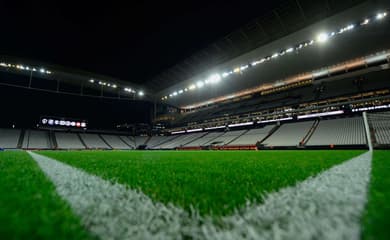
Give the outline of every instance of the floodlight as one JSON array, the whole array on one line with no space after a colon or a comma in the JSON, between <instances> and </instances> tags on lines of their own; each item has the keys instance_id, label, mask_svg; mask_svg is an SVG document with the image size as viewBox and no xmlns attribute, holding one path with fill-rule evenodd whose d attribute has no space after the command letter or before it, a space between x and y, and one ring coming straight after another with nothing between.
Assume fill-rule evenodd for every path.
<instances>
[{"instance_id":1,"label":"floodlight","mask_svg":"<svg viewBox=\"0 0 390 240\"><path fill-rule=\"evenodd\" d=\"M208 82L214 84L220 82L221 78L222 77L218 74L214 74L210 76L207 80Z\"/></svg>"},{"instance_id":2,"label":"floodlight","mask_svg":"<svg viewBox=\"0 0 390 240\"><path fill-rule=\"evenodd\" d=\"M278 53L274 53L271 57L272 58L276 58L280 55Z\"/></svg>"},{"instance_id":3,"label":"floodlight","mask_svg":"<svg viewBox=\"0 0 390 240\"><path fill-rule=\"evenodd\" d=\"M369 23L370 21L370 19L366 18L361 24L361 25L365 25Z\"/></svg>"},{"instance_id":4,"label":"floodlight","mask_svg":"<svg viewBox=\"0 0 390 240\"><path fill-rule=\"evenodd\" d=\"M45 69L43 68L41 68L40 71L41 73L45 73Z\"/></svg>"},{"instance_id":5,"label":"floodlight","mask_svg":"<svg viewBox=\"0 0 390 240\"><path fill-rule=\"evenodd\" d=\"M326 33L319 33L321 34L317 35L317 41L321 43L322 43L326 42L329 38L329 35Z\"/></svg>"},{"instance_id":6,"label":"floodlight","mask_svg":"<svg viewBox=\"0 0 390 240\"><path fill-rule=\"evenodd\" d=\"M183 93L183 90L179 90L178 93L181 94Z\"/></svg>"},{"instance_id":7,"label":"floodlight","mask_svg":"<svg viewBox=\"0 0 390 240\"><path fill-rule=\"evenodd\" d=\"M376 15L376 19L378 19L379 20L384 18L387 14L386 12L384 13L379 13Z\"/></svg>"},{"instance_id":8,"label":"floodlight","mask_svg":"<svg viewBox=\"0 0 390 240\"><path fill-rule=\"evenodd\" d=\"M144 92L143 91L139 91L138 94L140 96L144 96Z\"/></svg>"},{"instance_id":9,"label":"floodlight","mask_svg":"<svg viewBox=\"0 0 390 240\"><path fill-rule=\"evenodd\" d=\"M192 90L196 89L196 85L194 84L192 84L189 86L189 90Z\"/></svg>"},{"instance_id":10,"label":"floodlight","mask_svg":"<svg viewBox=\"0 0 390 240\"><path fill-rule=\"evenodd\" d=\"M204 86L204 82L202 81L198 81L196 84L198 88L202 88Z\"/></svg>"},{"instance_id":11,"label":"floodlight","mask_svg":"<svg viewBox=\"0 0 390 240\"><path fill-rule=\"evenodd\" d=\"M175 90L175 92L173 92L173 96L176 96L178 94Z\"/></svg>"},{"instance_id":12,"label":"floodlight","mask_svg":"<svg viewBox=\"0 0 390 240\"><path fill-rule=\"evenodd\" d=\"M294 48L290 47L291 48L286 49L286 53L288 53L293 52Z\"/></svg>"}]
</instances>

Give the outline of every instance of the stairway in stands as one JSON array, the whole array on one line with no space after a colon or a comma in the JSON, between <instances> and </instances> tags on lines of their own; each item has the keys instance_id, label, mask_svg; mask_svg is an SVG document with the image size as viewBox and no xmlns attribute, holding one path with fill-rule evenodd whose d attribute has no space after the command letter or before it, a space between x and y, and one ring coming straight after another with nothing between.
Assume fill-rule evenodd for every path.
<instances>
[{"instance_id":1,"label":"stairway in stands","mask_svg":"<svg viewBox=\"0 0 390 240\"><path fill-rule=\"evenodd\" d=\"M300 142L300 146L305 146L310 139L313 134L317 128L320 122L320 120L318 119L316 120L315 120L312 126L304 137Z\"/></svg>"}]
</instances>

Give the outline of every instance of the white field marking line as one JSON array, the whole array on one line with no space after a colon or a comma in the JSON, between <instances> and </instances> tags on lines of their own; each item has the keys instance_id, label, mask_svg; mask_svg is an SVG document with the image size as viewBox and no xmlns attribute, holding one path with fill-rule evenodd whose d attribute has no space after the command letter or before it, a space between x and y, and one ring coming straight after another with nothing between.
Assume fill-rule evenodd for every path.
<instances>
[{"instance_id":1,"label":"white field marking line","mask_svg":"<svg viewBox=\"0 0 390 240\"><path fill-rule=\"evenodd\" d=\"M218 225L214 224L210 217L202 217L197 214L190 214L180 208L168 204L156 203L141 192L132 190L123 185L107 181L55 160L30 152L34 159L54 183L59 194L68 201L74 210L81 218L84 225L94 234L103 239L182 239L187 236L193 239L328 239L360 239L360 218L365 206L368 184L370 177L372 151L368 152L345 162L293 186L266 195L262 204L250 204L230 216L223 217Z\"/></svg>"}]
</instances>

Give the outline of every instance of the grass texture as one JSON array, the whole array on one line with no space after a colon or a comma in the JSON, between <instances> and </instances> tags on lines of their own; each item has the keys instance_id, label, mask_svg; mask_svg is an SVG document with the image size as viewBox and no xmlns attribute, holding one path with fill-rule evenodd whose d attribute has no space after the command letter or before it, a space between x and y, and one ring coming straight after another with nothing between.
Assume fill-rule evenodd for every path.
<instances>
[{"instance_id":1,"label":"grass texture","mask_svg":"<svg viewBox=\"0 0 390 240\"><path fill-rule=\"evenodd\" d=\"M40 169L26 152L18 151L0 152L0 239L90 239L89 235L80 224L79 220L72 212L70 208L56 193L54 186L45 176Z\"/></svg>"},{"instance_id":2,"label":"grass texture","mask_svg":"<svg viewBox=\"0 0 390 240\"><path fill-rule=\"evenodd\" d=\"M366 208L366 213L363 219L363 239L369 240L378 239L390 239L390 174L390 151L386 150L375 150L373 156L371 180L369 192L368 204Z\"/></svg>"},{"instance_id":3,"label":"grass texture","mask_svg":"<svg viewBox=\"0 0 390 240\"><path fill-rule=\"evenodd\" d=\"M59 160L109 180L129 185L132 188L138 188L153 199L165 203L170 203L189 209L193 206L203 215L208 214L215 216L229 215L235 209L244 205L247 200L254 202L261 202L263 194L294 184L344 161L362 153L364 151L339 151L191 151L70 151L66 152L54 151L44 151L39 153Z\"/></svg>"}]
</instances>

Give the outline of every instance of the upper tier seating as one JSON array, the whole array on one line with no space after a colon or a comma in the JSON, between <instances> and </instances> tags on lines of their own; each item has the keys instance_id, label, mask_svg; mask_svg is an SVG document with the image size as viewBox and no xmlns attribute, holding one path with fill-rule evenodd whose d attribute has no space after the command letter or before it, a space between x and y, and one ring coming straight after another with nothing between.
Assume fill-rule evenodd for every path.
<instances>
[{"instance_id":1,"label":"upper tier seating","mask_svg":"<svg viewBox=\"0 0 390 240\"><path fill-rule=\"evenodd\" d=\"M103 140L98 134L95 134L81 133L80 136L83 141L87 147L87 148L98 149L110 149L110 148Z\"/></svg>"},{"instance_id":2,"label":"upper tier seating","mask_svg":"<svg viewBox=\"0 0 390 240\"><path fill-rule=\"evenodd\" d=\"M253 129L250 130L243 135L236 139L232 142L227 145L231 146L239 146L250 145L254 145L258 142L265 138L269 133L275 126L276 125L268 125L264 127L263 128Z\"/></svg>"},{"instance_id":3,"label":"upper tier seating","mask_svg":"<svg viewBox=\"0 0 390 240\"><path fill-rule=\"evenodd\" d=\"M347 118L327 120L320 120L319 124L313 134L309 140L306 145L309 146L334 145L363 145L367 143L366 138L364 124L362 117L354 117L352 118Z\"/></svg>"},{"instance_id":4,"label":"upper tier seating","mask_svg":"<svg viewBox=\"0 0 390 240\"><path fill-rule=\"evenodd\" d=\"M24 138L22 147L26 149L48 149L52 148L51 145L48 131L27 130L24 135Z\"/></svg>"},{"instance_id":5,"label":"upper tier seating","mask_svg":"<svg viewBox=\"0 0 390 240\"><path fill-rule=\"evenodd\" d=\"M111 135L101 135L101 136L110 147L114 149L131 149L131 147L124 142L120 137L121 136Z\"/></svg>"},{"instance_id":6,"label":"upper tier seating","mask_svg":"<svg viewBox=\"0 0 390 240\"><path fill-rule=\"evenodd\" d=\"M81 141L77 133L69 133L59 132L55 132L55 136L57 144L57 148L60 149L85 149L85 147Z\"/></svg>"},{"instance_id":7,"label":"upper tier seating","mask_svg":"<svg viewBox=\"0 0 390 240\"><path fill-rule=\"evenodd\" d=\"M298 146L300 142L304 137L312 126L314 121L307 121L305 122L300 122L284 124L279 127L279 129L263 142L264 145L269 146Z\"/></svg>"},{"instance_id":8,"label":"upper tier seating","mask_svg":"<svg viewBox=\"0 0 390 240\"><path fill-rule=\"evenodd\" d=\"M20 136L21 130L17 129L0 129L0 148L16 148L18 147L18 143Z\"/></svg>"}]
</instances>

